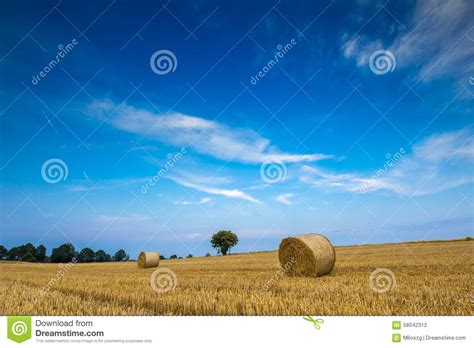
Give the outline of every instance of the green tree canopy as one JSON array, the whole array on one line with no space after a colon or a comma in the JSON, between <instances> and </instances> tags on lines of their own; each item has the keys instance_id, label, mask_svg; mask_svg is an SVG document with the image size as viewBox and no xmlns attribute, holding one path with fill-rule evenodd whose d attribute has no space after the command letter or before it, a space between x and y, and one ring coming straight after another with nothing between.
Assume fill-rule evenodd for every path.
<instances>
[{"instance_id":1,"label":"green tree canopy","mask_svg":"<svg viewBox=\"0 0 474 348\"><path fill-rule=\"evenodd\" d=\"M35 253L36 255L36 249L33 244L29 243L19 246L20 258L21 261L30 262L36 262Z\"/></svg>"},{"instance_id":2,"label":"green tree canopy","mask_svg":"<svg viewBox=\"0 0 474 348\"><path fill-rule=\"evenodd\" d=\"M6 258L9 260L15 260L29 262L43 262L46 257L46 248L42 245L36 247L30 243L11 248L8 252L4 252L0 259Z\"/></svg>"},{"instance_id":3,"label":"green tree canopy","mask_svg":"<svg viewBox=\"0 0 474 348\"><path fill-rule=\"evenodd\" d=\"M35 257L38 262L44 262L46 258L46 250L47 250L45 246L44 245L40 245L35 249L36 253Z\"/></svg>"},{"instance_id":4,"label":"green tree canopy","mask_svg":"<svg viewBox=\"0 0 474 348\"><path fill-rule=\"evenodd\" d=\"M7 260L13 261L11 260L18 260L20 257L20 251L19 247L13 247L8 251L7 256Z\"/></svg>"},{"instance_id":5,"label":"green tree canopy","mask_svg":"<svg viewBox=\"0 0 474 348\"><path fill-rule=\"evenodd\" d=\"M95 254L95 261L98 262L106 262L111 260L111 256L108 254L103 250L98 250Z\"/></svg>"},{"instance_id":6,"label":"green tree canopy","mask_svg":"<svg viewBox=\"0 0 474 348\"><path fill-rule=\"evenodd\" d=\"M123 261L125 260L127 256L126 252L122 249L121 249L117 251L114 256L114 261Z\"/></svg>"},{"instance_id":7,"label":"green tree canopy","mask_svg":"<svg viewBox=\"0 0 474 348\"><path fill-rule=\"evenodd\" d=\"M95 259L95 253L91 248L85 247L87 248L83 248L79 253L77 258L78 260L78 262L82 262L86 263L87 262L93 262Z\"/></svg>"},{"instance_id":8,"label":"green tree canopy","mask_svg":"<svg viewBox=\"0 0 474 348\"><path fill-rule=\"evenodd\" d=\"M2 260L7 257L8 253L8 250L2 245L0 245L0 260Z\"/></svg>"},{"instance_id":9,"label":"green tree canopy","mask_svg":"<svg viewBox=\"0 0 474 348\"><path fill-rule=\"evenodd\" d=\"M66 243L64 244L63 244L57 248L53 248L51 256L51 262L56 263L67 263L72 261L75 256L76 255L74 246L70 243Z\"/></svg>"},{"instance_id":10,"label":"green tree canopy","mask_svg":"<svg viewBox=\"0 0 474 348\"><path fill-rule=\"evenodd\" d=\"M231 248L238 244L238 239L237 235L230 231L220 231L218 232L212 236L211 243L212 247L218 250L218 253L222 253L223 255L227 255L227 254Z\"/></svg>"}]
</instances>

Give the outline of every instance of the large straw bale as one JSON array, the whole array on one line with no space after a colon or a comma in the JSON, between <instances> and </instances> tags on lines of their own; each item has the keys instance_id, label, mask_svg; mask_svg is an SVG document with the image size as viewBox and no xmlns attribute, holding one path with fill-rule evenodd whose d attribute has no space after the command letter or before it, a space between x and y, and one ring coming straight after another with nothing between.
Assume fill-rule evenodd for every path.
<instances>
[{"instance_id":1,"label":"large straw bale","mask_svg":"<svg viewBox=\"0 0 474 348\"><path fill-rule=\"evenodd\" d=\"M138 268L151 268L158 267L160 258L160 256L158 252L141 252L139 255L137 262Z\"/></svg>"},{"instance_id":2,"label":"large straw bale","mask_svg":"<svg viewBox=\"0 0 474 348\"><path fill-rule=\"evenodd\" d=\"M284 238L279 247L279 259L280 263L288 276L299 276L316 277L328 274L332 271L335 263L335 251L331 243L325 236L318 234L303 234L305 235Z\"/></svg>"}]
</instances>

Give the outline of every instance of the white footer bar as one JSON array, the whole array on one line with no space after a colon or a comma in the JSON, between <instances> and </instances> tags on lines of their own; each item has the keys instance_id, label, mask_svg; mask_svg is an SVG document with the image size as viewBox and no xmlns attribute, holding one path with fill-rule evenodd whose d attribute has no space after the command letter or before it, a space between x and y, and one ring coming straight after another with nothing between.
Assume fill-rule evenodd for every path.
<instances>
[{"instance_id":1,"label":"white footer bar","mask_svg":"<svg viewBox=\"0 0 474 348\"><path fill-rule=\"evenodd\" d=\"M322 345L348 347L394 347L409 346L452 347L473 346L473 317L355 317L323 317L319 316L303 317L141 317L65 317L20 316L16 317L0 317L0 347L17 347L18 342L23 347L37 346L50 347L76 346L99 347L122 347L128 344L159 347L239 347L296 347L300 345L315 347Z\"/></svg>"}]
</instances>

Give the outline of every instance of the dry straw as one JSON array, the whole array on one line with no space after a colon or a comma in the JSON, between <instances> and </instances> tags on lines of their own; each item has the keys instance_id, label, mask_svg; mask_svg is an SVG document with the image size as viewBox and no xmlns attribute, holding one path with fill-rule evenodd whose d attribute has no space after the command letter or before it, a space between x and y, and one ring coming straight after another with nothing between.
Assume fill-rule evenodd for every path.
<instances>
[{"instance_id":1,"label":"dry straw","mask_svg":"<svg viewBox=\"0 0 474 348\"><path fill-rule=\"evenodd\" d=\"M301 276L316 277L328 274L332 271L335 263L335 251L329 240L325 236L318 234L307 234L299 236L284 238L279 247L279 261L282 266L287 264L293 259L297 261L285 271L290 276Z\"/></svg>"},{"instance_id":2,"label":"dry straw","mask_svg":"<svg viewBox=\"0 0 474 348\"><path fill-rule=\"evenodd\" d=\"M158 252L141 252L139 255L137 262L138 268L153 268L158 266L159 264L160 256Z\"/></svg>"}]
</instances>

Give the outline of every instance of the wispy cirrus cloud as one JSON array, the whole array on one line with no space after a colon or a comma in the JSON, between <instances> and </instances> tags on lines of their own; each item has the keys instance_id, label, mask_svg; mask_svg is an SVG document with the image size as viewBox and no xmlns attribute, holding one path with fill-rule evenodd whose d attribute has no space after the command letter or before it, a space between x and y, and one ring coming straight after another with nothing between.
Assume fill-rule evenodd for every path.
<instances>
[{"instance_id":1,"label":"wispy cirrus cloud","mask_svg":"<svg viewBox=\"0 0 474 348\"><path fill-rule=\"evenodd\" d=\"M198 184L187 181L180 178L172 177L166 177L169 179L180 185L203 192L214 195L218 195L227 197L232 198L244 200L255 203L260 203L262 202L249 195L244 192L237 189L226 189L213 187L201 184Z\"/></svg>"},{"instance_id":2,"label":"wispy cirrus cloud","mask_svg":"<svg viewBox=\"0 0 474 348\"><path fill-rule=\"evenodd\" d=\"M474 47L473 43L474 37L474 2L470 0L445 0L425 1L417 0L414 14L407 31L401 31L389 48L397 58L398 66L416 65L421 66L419 78L425 82L442 77L451 76L458 77L474 69Z\"/></svg>"},{"instance_id":3,"label":"wispy cirrus cloud","mask_svg":"<svg viewBox=\"0 0 474 348\"><path fill-rule=\"evenodd\" d=\"M369 63L369 59L372 53L383 48L383 43L379 40L371 42L366 39L357 36L347 41L343 47L343 53L345 58L350 59L355 59L357 67L365 66Z\"/></svg>"},{"instance_id":4,"label":"wispy cirrus cloud","mask_svg":"<svg viewBox=\"0 0 474 348\"><path fill-rule=\"evenodd\" d=\"M417 69L416 79L425 82L444 77L468 80L474 69L474 15L474 2L470 0L437 0L429 1L417 0L412 16L406 25L400 25L398 33L392 41L383 43L380 39L371 39L366 36L360 35L346 41L342 48L344 57L348 59L355 59L357 66L367 66L370 55L378 49L388 49L396 58L397 68L412 66Z\"/></svg>"},{"instance_id":5,"label":"wispy cirrus cloud","mask_svg":"<svg viewBox=\"0 0 474 348\"><path fill-rule=\"evenodd\" d=\"M143 178L135 178L113 179L101 179L99 180L87 178L73 181L69 188L71 191L78 192L95 190L116 189L127 186L143 183L150 179L145 177Z\"/></svg>"},{"instance_id":6,"label":"wispy cirrus cloud","mask_svg":"<svg viewBox=\"0 0 474 348\"><path fill-rule=\"evenodd\" d=\"M364 177L356 173L346 173L340 174L329 171L322 168L304 165L306 166L302 166L302 173L300 180L305 183L318 187L325 188L339 189L351 192L358 192L362 193L375 191L384 189L397 192L401 190L391 183L376 177Z\"/></svg>"},{"instance_id":7,"label":"wispy cirrus cloud","mask_svg":"<svg viewBox=\"0 0 474 348\"><path fill-rule=\"evenodd\" d=\"M152 219L151 218L151 217L147 215L139 214L131 214L127 215L101 215L97 216L97 220L100 222L109 223L116 223L137 222L141 222Z\"/></svg>"},{"instance_id":8,"label":"wispy cirrus cloud","mask_svg":"<svg viewBox=\"0 0 474 348\"><path fill-rule=\"evenodd\" d=\"M184 235L184 239L189 240L203 239L207 236L201 233L191 233L189 234Z\"/></svg>"},{"instance_id":9,"label":"wispy cirrus cloud","mask_svg":"<svg viewBox=\"0 0 474 348\"><path fill-rule=\"evenodd\" d=\"M176 113L162 114L157 114L144 109L139 109L123 104L115 104L109 99L94 102L89 105L87 112L100 120L121 130L140 135L174 146L184 146L193 148L196 152L214 157L221 160L255 164L271 160L276 160L289 163L312 162L334 157L333 155L321 154L294 154L276 151L269 141L250 129L233 129L221 123L203 118Z\"/></svg>"},{"instance_id":10,"label":"wispy cirrus cloud","mask_svg":"<svg viewBox=\"0 0 474 348\"><path fill-rule=\"evenodd\" d=\"M185 200L172 202L175 204L178 205L201 205L209 203L212 201L211 198L207 197L205 197L197 201L187 201Z\"/></svg>"},{"instance_id":11,"label":"wispy cirrus cloud","mask_svg":"<svg viewBox=\"0 0 474 348\"><path fill-rule=\"evenodd\" d=\"M333 173L317 167L303 166L300 180L311 185L327 188L338 188L346 191L363 193L383 190L403 195L412 195L416 196L432 194L474 182L474 177L472 170L474 163L474 141L472 132L469 128L456 131L434 134L418 143L413 145L411 153L404 155L389 169L376 173L372 176L367 176L357 173Z\"/></svg>"},{"instance_id":12,"label":"wispy cirrus cloud","mask_svg":"<svg viewBox=\"0 0 474 348\"><path fill-rule=\"evenodd\" d=\"M294 204L292 200L291 200L294 196L294 194L283 194L276 197L275 200L276 201L283 204L288 205L292 205Z\"/></svg>"}]
</instances>

